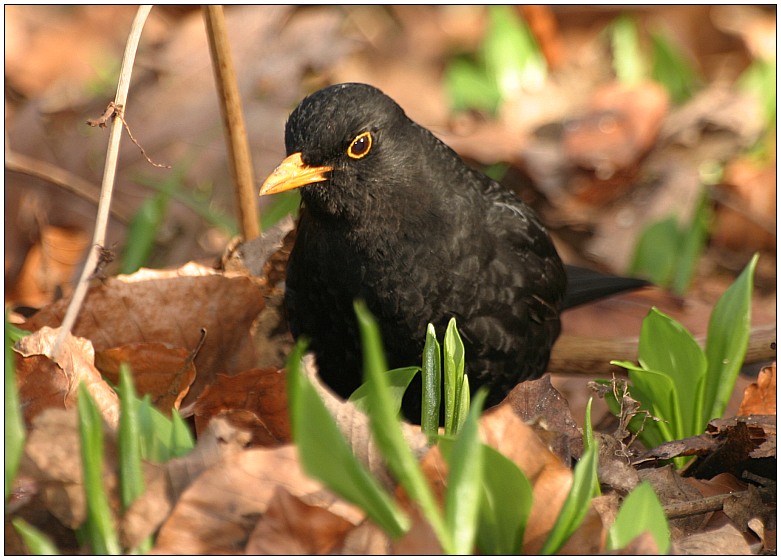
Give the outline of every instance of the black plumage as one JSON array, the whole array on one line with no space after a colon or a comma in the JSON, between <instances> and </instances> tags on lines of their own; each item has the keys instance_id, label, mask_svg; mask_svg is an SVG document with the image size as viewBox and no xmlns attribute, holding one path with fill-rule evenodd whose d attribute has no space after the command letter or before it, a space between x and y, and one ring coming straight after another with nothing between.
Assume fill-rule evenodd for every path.
<instances>
[{"instance_id":1,"label":"black plumage","mask_svg":"<svg viewBox=\"0 0 781 560\"><path fill-rule=\"evenodd\" d=\"M305 98L289 117L284 133L288 157L263 184L261 195L301 187L302 207L296 242L288 262L285 303L293 336L308 336L323 380L341 396L347 396L362 382L360 342L353 307L354 298L362 298L379 322L390 368L419 365L427 322L432 322L441 336L450 318L454 316L466 347L467 371L473 391L482 386L489 388L488 406L498 403L518 382L539 377L545 370L552 346L560 331L559 315L563 306L568 275L546 230L529 207L494 180L467 166L453 150L406 116L401 107L377 89L364 84L340 84L325 88ZM419 419L420 383L416 380L404 400L404 412L411 419Z\"/></svg>"}]
</instances>

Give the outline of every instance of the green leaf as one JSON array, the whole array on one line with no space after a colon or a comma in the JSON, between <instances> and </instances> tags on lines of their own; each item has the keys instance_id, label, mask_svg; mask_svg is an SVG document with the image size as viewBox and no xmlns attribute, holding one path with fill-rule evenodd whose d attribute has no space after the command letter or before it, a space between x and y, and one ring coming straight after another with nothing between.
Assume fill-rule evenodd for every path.
<instances>
[{"instance_id":1,"label":"green leaf","mask_svg":"<svg viewBox=\"0 0 781 560\"><path fill-rule=\"evenodd\" d=\"M633 434L640 434L641 441L650 449L662 444L665 440L658 428L657 423L650 419L645 418L645 411L650 412L649 407L641 404L639 413L633 416L626 428ZM621 413L620 406L615 396L612 391L605 394L605 401L611 413L618 417ZM613 381L599 379L595 382L610 387ZM611 364L623 367L624 362L614 361L610 361ZM638 395L632 396L630 392L630 396L636 400Z\"/></svg>"},{"instance_id":2,"label":"green leaf","mask_svg":"<svg viewBox=\"0 0 781 560\"><path fill-rule=\"evenodd\" d=\"M480 414L488 391L482 388L476 395L474 405L469 412L448 457L449 470L445 500L445 523L453 542L453 554L473 554L477 531L484 466L484 456L478 430Z\"/></svg>"},{"instance_id":3,"label":"green leaf","mask_svg":"<svg viewBox=\"0 0 781 560\"><path fill-rule=\"evenodd\" d=\"M688 437L702 433L708 421L703 417L703 385L705 381L707 362L703 351L690 333L679 323L654 307L645 318L641 329L638 352L640 365L646 370L652 370L666 375L675 386L680 417L682 424L677 437ZM673 422L673 417L667 412L664 418Z\"/></svg>"},{"instance_id":4,"label":"green leaf","mask_svg":"<svg viewBox=\"0 0 781 560\"><path fill-rule=\"evenodd\" d=\"M683 295L689 286L695 271L697 263L706 243L711 219L711 215L708 191L703 189L691 222L687 228L679 233L679 249L677 253L676 263L671 288L675 294Z\"/></svg>"},{"instance_id":5,"label":"green leaf","mask_svg":"<svg viewBox=\"0 0 781 560\"><path fill-rule=\"evenodd\" d=\"M140 438L140 429L137 412L137 399L133 385L130 369L126 363L121 363L120 369L118 393L120 398L119 441L119 469L120 491L123 511L127 509L137 497L144 493L144 481L141 461Z\"/></svg>"},{"instance_id":6,"label":"green leaf","mask_svg":"<svg viewBox=\"0 0 781 560\"><path fill-rule=\"evenodd\" d=\"M190 429L177 410L172 409L171 420L169 452L171 457L180 457L186 455L196 446Z\"/></svg>"},{"instance_id":7,"label":"green leaf","mask_svg":"<svg viewBox=\"0 0 781 560\"><path fill-rule=\"evenodd\" d=\"M705 385L704 410L707 420L721 417L727 405L746 354L751 324L751 303L754 273L759 255L755 254L749 263L736 280L719 299L714 308L709 322L706 349L708 367Z\"/></svg>"},{"instance_id":8,"label":"green leaf","mask_svg":"<svg viewBox=\"0 0 781 560\"><path fill-rule=\"evenodd\" d=\"M590 397L586 405L583 435L583 442L584 450L594 449L597 454L599 453L599 447L594 436L592 422L592 414L591 416L593 398ZM594 479L595 485L592 491L592 495L597 496L601 494L601 490L598 478L598 472L594 472ZM595 468L598 466L595 462Z\"/></svg>"},{"instance_id":9,"label":"green leaf","mask_svg":"<svg viewBox=\"0 0 781 560\"><path fill-rule=\"evenodd\" d=\"M103 483L103 429L101 416L83 381L78 388L77 410L78 412L84 487L86 499L87 515L86 523L88 540L94 555L119 554L121 551L113 523L113 518Z\"/></svg>"},{"instance_id":10,"label":"green leaf","mask_svg":"<svg viewBox=\"0 0 781 560\"><path fill-rule=\"evenodd\" d=\"M469 383L467 375L463 375L460 380L462 380L457 392L457 400L455 412L454 429L454 433L458 434L462 428L470 409L470 401L471 397Z\"/></svg>"},{"instance_id":11,"label":"green leaf","mask_svg":"<svg viewBox=\"0 0 781 560\"><path fill-rule=\"evenodd\" d=\"M555 554L581 524L587 513L593 493L593 489L596 483L596 470L598 454L596 449L592 448L585 450L580 460L574 469L572 486L554 526L540 551L541 555Z\"/></svg>"},{"instance_id":12,"label":"green leaf","mask_svg":"<svg viewBox=\"0 0 781 560\"><path fill-rule=\"evenodd\" d=\"M632 86L639 83L646 78L646 64L641 52L639 37L636 23L632 18L626 15L622 15L615 19L610 28L614 70L618 81Z\"/></svg>"},{"instance_id":13,"label":"green leaf","mask_svg":"<svg viewBox=\"0 0 781 560\"><path fill-rule=\"evenodd\" d=\"M441 357L440 346L436 338L434 326L428 323L422 361L422 406L421 429L430 439L438 434L441 400L442 386Z\"/></svg>"},{"instance_id":14,"label":"green leaf","mask_svg":"<svg viewBox=\"0 0 781 560\"><path fill-rule=\"evenodd\" d=\"M502 5L493 5L488 7L490 20L489 27L482 46L482 54L488 77L494 81L502 98L506 99L514 97L523 89L540 89L545 79L547 69L545 59L533 35L526 24L513 7Z\"/></svg>"},{"instance_id":15,"label":"green leaf","mask_svg":"<svg viewBox=\"0 0 781 560\"><path fill-rule=\"evenodd\" d=\"M454 549L452 537L448 532L432 492L412 452L403 437L397 414L393 408L384 374L385 368L385 361L378 327L363 301L357 300L354 305L362 341L364 361L364 377L371 382L369 395L371 411L370 424L378 447L389 469L411 497L420 507L424 515L431 525L445 553L452 553Z\"/></svg>"},{"instance_id":16,"label":"green leaf","mask_svg":"<svg viewBox=\"0 0 781 560\"><path fill-rule=\"evenodd\" d=\"M264 231L269 229L285 216L290 214L294 217L297 215L300 204L300 194L298 190L294 190L277 194L273 197L263 197L272 199L264 208L261 214L260 219L261 227Z\"/></svg>"},{"instance_id":17,"label":"green leaf","mask_svg":"<svg viewBox=\"0 0 781 560\"><path fill-rule=\"evenodd\" d=\"M444 381L445 403L445 435L454 435L457 430L457 414L461 407L460 392L464 377L464 346L457 329L455 319L451 318L447 327L444 340Z\"/></svg>"},{"instance_id":18,"label":"green leaf","mask_svg":"<svg viewBox=\"0 0 781 560\"><path fill-rule=\"evenodd\" d=\"M287 379L292 430L302 466L309 475L322 482L338 495L362 508L372 520L393 538L401 537L410 527L409 520L379 483L352 453L342 434L312 385L300 369L305 346L305 341L298 341L287 362Z\"/></svg>"},{"instance_id":19,"label":"green leaf","mask_svg":"<svg viewBox=\"0 0 781 560\"><path fill-rule=\"evenodd\" d=\"M385 373L389 383L389 389L395 410L398 412L401 408L403 396L407 388L414 377L420 370L417 366L398 368ZM370 411L368 407L368 394L369 390L368 382L365 382L354 391L349 397L349 401L356 405L357 408L368 414Z\"/></svg>"},{"instance_id":20,"label":"green leaf","mask_svg":"<svg viewBox=\"0 0 781 560\"><path fill-rule=\"evenodd\" d=\"M22 538L23 542L31 555L60 555L60 552L47 535L21 518L17 517L12 520L12 524Z\"/></svg>"},{"instance_id":21,"label":"green leaf","mask_svg":"<svg viewBox=\"0 0 781 560\"><path fill-rule=\"evenodd\" d=\"M664 373L645 369L628 362L614 362L618 365L627 369L629 378L631 382L630 395L641 403L642 407L648 410L655 416L665 421L657 424L665 442L682 438L682 422L680 416L680 407L676 388L672 380Z\"/></svg>"},{"instance_id":22,"label":"green leaf","mask_svg":"<svg viewBox=\"0 0 781 560\"><path fill-rule=\"evenodd\" d=\"M171 410L171 420L152 405L150 397L147 393L142 399L136 399L137 416L139 428L140 448L142 459L158 463L163 463L174 457L184 456L191 451L195 444L189 428L176 410Z\"/></svg>"},{"instance_id":23,"label":"green leaf","mask_svg":"<svg viewBox=\"0 0 781 560\"><path fill-rule=\"evenodd\" d=\"M456 57L448 63L445 73L445 83L450 99L451 107L456 111L462 111L472 109L483 111L491 114L495 113L501 100L501 95L495 82L489 78L484 69L465 57Z\"/></svg>"},{"instance_id":24,"label":"green leaf","mask_svg":"<svg viewBox=\"0 0 781 560\"><path fill-rule=\"evenodd\" d=\"M702 81L691 62L681 49L661 33L650 33L652 45L652 65L651 74L652 78L666 89L674 103L681 103L687 100L696 92L698 83Z\"/></svg>"},{"instance_id":25,"label":"green leaf","mask_svg":"<svg viewBox=\"0 0 781 560\"><path fill-rule=\"evenodd\" d=\"M662 286L668 286L673 278L677 259L670 257L678 254L680 243L680 236L676 218L672 216L654 223L645 228L638 240L628 274L647 278L655 284Z\"/></svg>"},{"instance_id":26,"label":"green leaf","mask_svg":"<svg viewBox=\"0 0 781 560\"><path fill-rule=\"evenodd\" d=\"M658 553L663 555L669 553L670 543L670 533L664 511L651 485L647 480L637 486L624 500L613 525L609 530L607 546L608 550L618 550L625 547L635 538L645 532L650 532L658 549Z\"/></svg>"},{"instance_id":27,"label":"green leaf","mask_svg":"<svg viewBox=\"0 0 781 560\"><path fill-rule=\"evenodd\" d=\"M163 222L168 204L169 196L164 193L159 193L154 196L145 200L134 215L129 226L126 245L122 254L121 263L121 273L126 274L131 274L147 264L160 228Z\"/></svg>"},{"instance_id":28,"label":"green leaf","mask_svg":"<svg viewBox=\"0 0 781 560\"><path fill-rule=\"evenodd\" d=\"M532 487L528 479L516 464L492 447L483 444L484 474L482 482L482 497L478 524L477 545L481 554L502 555L515 555L521 552L524 533L532 503Z\"/></svg>"},{"instance_id":29,"label":"green leaf","mask_svg":"<svg viewBox=\"0 0 781 560\"><path fill-rule=\"evenodd\" d=\"M15 360L12 340L11 342L8 315L8 311L6 307L5 320L4 350L5 362L4 384L5 398L4 429L5 445L5 500L7 501L15 479L24 449L25 431L19 398L15 372Z\"/></svg>"}]
</instances>

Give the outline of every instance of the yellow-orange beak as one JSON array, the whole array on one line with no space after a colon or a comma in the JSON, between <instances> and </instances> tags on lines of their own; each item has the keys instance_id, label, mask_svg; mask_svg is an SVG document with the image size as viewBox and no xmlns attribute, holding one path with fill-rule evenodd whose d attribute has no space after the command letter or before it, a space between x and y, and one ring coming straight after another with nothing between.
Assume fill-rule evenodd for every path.
<instances>
[{"instance_id":1,"label":"yellow-orange beak","mask_svg":"<svg viewBox=\"0 0 781 560\"><path fill-rule=\"evenodd\" d=\"M310 184L327 180L328 178L325 173L332 171L333 167L329 166L312 167L304 164L300 152L291 155L284 159L280 164L266 179L260 189L259 194L260 196L277 193L301 187Z\"/></svg>"}]
</instances>

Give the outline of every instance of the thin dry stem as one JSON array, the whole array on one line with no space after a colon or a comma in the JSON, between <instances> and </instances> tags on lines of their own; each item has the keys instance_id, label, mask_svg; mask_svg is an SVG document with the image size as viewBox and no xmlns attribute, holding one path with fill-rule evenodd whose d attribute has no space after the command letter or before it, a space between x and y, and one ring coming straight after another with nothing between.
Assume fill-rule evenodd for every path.
<instances>
[{"instance_id":1,"label":"thin dry stem","mask_svg":"<svg viewBox=\"0 0 781 560\"><path fill-rule=\"evenodd\" d=\"M58 359L64 340L70 332L75 322L86 294L90 279L98 263L100 253L99 248L104 247L110 206L115 178L122 128L122 121L114 118L111 123L106 160L92 245L93 249L89 252L81 275L67 310L52 351L53 359ZM132 25L124 53L114 105L125 110L133 66L142 30L151 9L152 5L141 5L138 10Z\"/></svg>"},{"instance_id":2,"label":"thin dry stem","mask_svg":"<svg viewBox=\"0 0 781 560\"><path fill-rule=\"evenodd\" d=\"M242 234L245 240L250 240L260 235L260 227L257 214L257 199L255 181L234 66L231 55L222 6L204 6L203 11L206 24L213 69L219 95L221 112L223 119L229 158L229 166L234 182L238 210Z\"/></svg>"}]
</instances>

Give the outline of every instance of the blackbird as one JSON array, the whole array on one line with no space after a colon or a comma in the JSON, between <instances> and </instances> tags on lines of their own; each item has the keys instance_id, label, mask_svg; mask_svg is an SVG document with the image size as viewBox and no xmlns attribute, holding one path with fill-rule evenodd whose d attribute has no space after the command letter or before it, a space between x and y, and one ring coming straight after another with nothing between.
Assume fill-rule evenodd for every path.
<instances>
[{"instance_id":1,"label":"blackbird","mask_svg":"<svg viewBox=\"0 0 781 560\"><path fill-rule=\"evenodd\" d=\"M339 394L347 398L362 382L362 354L353 301L362 298L379 323L389 368L420 364L427 323L432 322L440 335L453 316L465 345L466 367L471 390L488 387L487 407L499 403L518 382L542 376L559 331L562 308L636 285L613 279L603 283L591 281L566 301L567 273L547 232L532 209L493 179L469 167L455 152L425 128L412 121L397 103L374 87L354 82L329 86L306 97L289 116L284 130L287 156L260 188L261 196L300 187L302 203L296 241L289 258L284 301L293 337L307 336L323 381ZM417 375L404 398L402 410L411 421L420 420L421 378Z\"/></svg>"}]
</instances>

